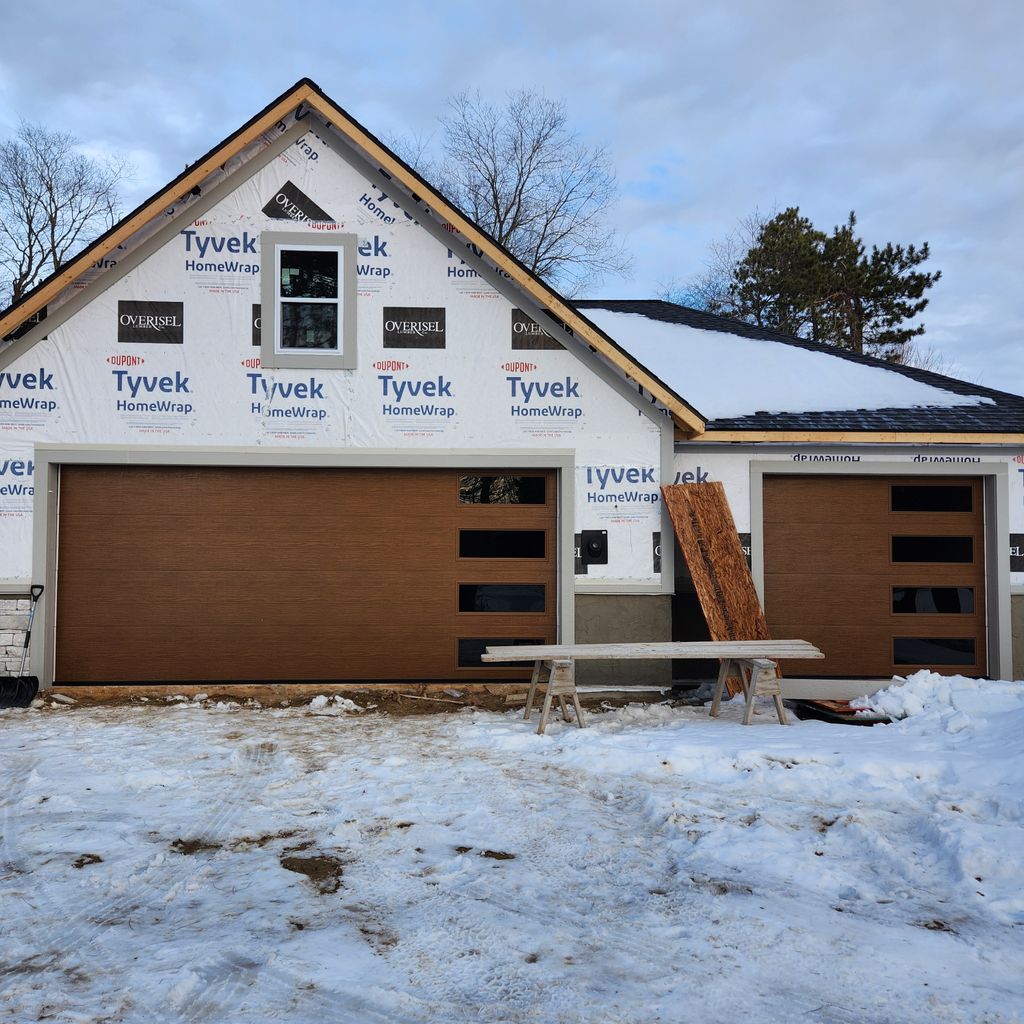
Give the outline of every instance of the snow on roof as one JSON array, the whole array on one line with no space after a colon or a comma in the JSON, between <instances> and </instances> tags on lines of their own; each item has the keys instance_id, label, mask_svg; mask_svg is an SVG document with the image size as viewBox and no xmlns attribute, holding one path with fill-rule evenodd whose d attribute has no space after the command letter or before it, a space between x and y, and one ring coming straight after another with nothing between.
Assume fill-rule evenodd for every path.
<instances>
[{"instance_id":1,"label":"snow on roof","mask_svg":"<svg viewBox=\"0 0 1024 1024\"><path fill-rule=\"evenodd\" d=\"M918 382L883 366L867 365L794 345L751 338L648 318L642 315L591 307L583 310L592 321L673 390L693 403L709 421L758 413L789 413L916 408L945 408L994 404L991 397L959 394Z\"/></svg>"}]
</instances>

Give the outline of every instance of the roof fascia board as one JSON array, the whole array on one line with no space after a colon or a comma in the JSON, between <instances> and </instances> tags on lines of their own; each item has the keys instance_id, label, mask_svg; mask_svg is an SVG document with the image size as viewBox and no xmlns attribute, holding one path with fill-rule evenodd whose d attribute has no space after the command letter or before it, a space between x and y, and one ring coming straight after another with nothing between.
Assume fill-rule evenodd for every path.
<instances>
[{"instance_id":1,"label":"roof fascia board","mask_svg":"<svg viewBox=\"0 0 1024 1024\"><path fill-rule=\"evenodd\" d=\"M744 442L789 443L850 443L937 444L951 445L960 444L978 445L991 444L1024 446L1024 433L936 432L858 431L767 431L709 430L693 436L676 438L687 443Z\"/></svg>"},{"instance_id":2,"label":"roof fascia board","mask_svg":"<svg viewBox=\"0 0 1024 1024\"><path fill-rule=\"evenodd\" d=\"M442 217L483 250L497 267L509 274L537 303L555 313L588 343L649 391L666 406L683 429L698 432L704 429L705 421L678 396L642 366L632 360L600 330L530 272L410 169L360 125L320 92L313 92L306 102L323 116L327 122L340 131L413 195L426 194L425 202L433 213Z\"/></svg>"},{"instance_id":3,"label":"roof fascia board","mask_svg":"<svg viewBox=\"0 0 1024 1024\"><path fill-rule=\"evenodd\" d=\"M316 96L309 83L303 82L283 96L260 116L195 165L184 175L159 192L132 215L120 223L96 245L87 247L81 254L0 319L0 337L6 336L72 283L94 263L108 254L156 216L177 203L210 174L299 106Z\"/></svg>"},{"instance_id":4,"label":"roof fascia board","mask_svg":"<svg viewBox=\"0 0 1024 1024\"><path fill-rule=\"evenodd\" d=\"M255 155L243 166L170 218L164 226L90 285L61 305L52 316L48 316L27 333L0 352L0 370L19 358L75 314L120 280L179 234L184 225L191 223L260 171L309 130L304 119L291 126L261 152Z\"/></svg>"},{"instance_id":5,"label":"roof fascia board","mask_svg":"<svg viewBox=\"0 0 1024 1024\"><path fill-rule=\"evenodd\" d=\"M669 426L670 418L650 401L646 399L619 374L593 352L590 346L568 331L562 331L545 316L543 309L532 296L517 286L517 282L499 271L486 259L467 249L458 255L502 296L533 319L541 328L554 336L595 375L662 429ZM450 250L456 239L442 224L431 209L420 204L403 188L396 189L379 167L368 161L359 147L350 143L344 146L334 126L325 121L324 140L339 157L370 182L381 186L381 190L437 242Z\"/></svg>"}]
</instances>

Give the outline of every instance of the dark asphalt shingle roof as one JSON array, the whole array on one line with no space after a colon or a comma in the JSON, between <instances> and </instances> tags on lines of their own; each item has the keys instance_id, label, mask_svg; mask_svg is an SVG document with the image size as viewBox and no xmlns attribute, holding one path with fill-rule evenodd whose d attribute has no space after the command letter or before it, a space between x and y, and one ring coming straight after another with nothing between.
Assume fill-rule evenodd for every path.
<instances>
[{"instance_id":1,"label":"dark asphalt shingle roof","mask_svg":"<svg viewBox=\"0 0 1024 1024\"><path fill-rule=\"evenodd\" d=\"M809 412L752 412L742 416L708 420L708 430L825 431L875 432L880 431L947 433L1024 433L1024 397L961 381L925 370L891 364L875 358L780 334L743 322L660 300L591 300L574 300L574 305L584 312L596 308L640 315L654 320L773 343L793 346L900 374L917 382L960 395L979 395L992 399L992 404L929 408L925 407ZM702 399L698 393L681 396L700 408ZM628 351L628 338L616 338L617 342Z\"/></svg>"}]
</instances>

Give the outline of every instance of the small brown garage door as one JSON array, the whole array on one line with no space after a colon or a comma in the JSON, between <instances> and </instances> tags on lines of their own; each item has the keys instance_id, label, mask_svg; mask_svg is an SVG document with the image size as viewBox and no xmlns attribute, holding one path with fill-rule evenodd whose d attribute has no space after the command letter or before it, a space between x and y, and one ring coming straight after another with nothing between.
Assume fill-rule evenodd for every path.
<instances>
[{"instance_id":1,"label":"small brown garage door","mask_svg":"<svg viewBox=\"0 0 1024 1024\"><path fill-rule=\"evenodd\" d=\"M972 676L986 674L986 654L983 486L979 478L764 476L764 608L773 636L809 639L827 655L824 662L785 665L791 675L888 677L927 668Z\"/></svg>"},{"instance_id":2,"label":"small brown garage door","mask_svg":"<svg viewBox=\"0 0 1024 1024\"><path fill-rule=\"evenodd\" d=\"M104 682L437 679L519 676L522 668L482 668L478 657L486 642L553 642L556 638L557 495L554 471L371 470L64 466L60 478L55 679L65 683Z\"/></svg>"}]
</instances>

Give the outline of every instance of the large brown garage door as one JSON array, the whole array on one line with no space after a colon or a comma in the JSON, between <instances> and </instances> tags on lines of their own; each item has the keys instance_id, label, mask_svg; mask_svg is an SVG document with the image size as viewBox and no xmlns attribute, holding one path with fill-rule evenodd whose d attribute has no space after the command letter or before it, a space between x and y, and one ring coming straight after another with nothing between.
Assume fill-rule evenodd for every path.
<instances>
[{"instance_id":1,"label":"large brown garage door","mask_svg":"<svg viewBox=\"0 0 1024 1024\"><path fill-rule=\"evenodd\" d=\"M905 675L922 667L977 677L986 673L986 657L983 486L979 478L764 476L764 609L773 636L809 639L827 654L824 662L785 665L789 674L862 677Z\"/></svg>"},{"instance_id":2,"label":"large brown garage door","mask_svg":"<svg viewBox=\"0 0 1024 1024\"><path fill-rule=\"evenodd\" d=\"M520 676L522 668L482 668L478 657L486 642L553 642L556 638L557 495L554 471L375 470L64 466L60 473L55 679L61 683L103 682L438 679Z\"/></svg>"}]
</instances>

